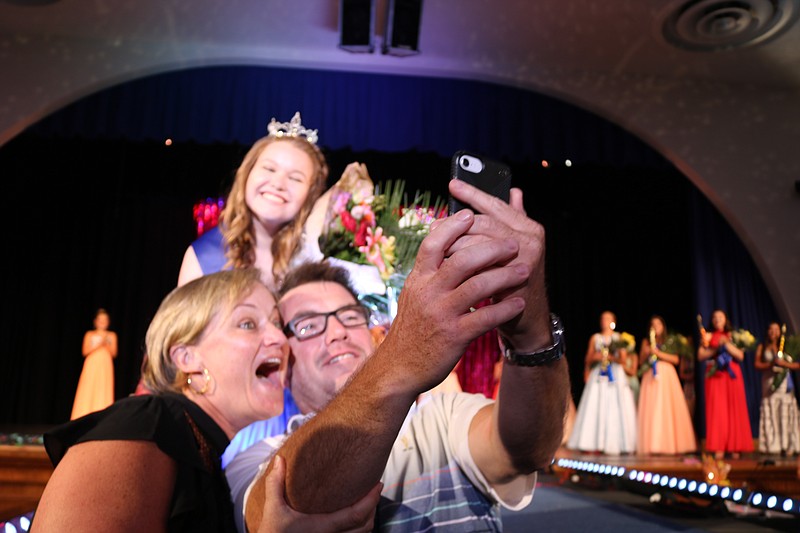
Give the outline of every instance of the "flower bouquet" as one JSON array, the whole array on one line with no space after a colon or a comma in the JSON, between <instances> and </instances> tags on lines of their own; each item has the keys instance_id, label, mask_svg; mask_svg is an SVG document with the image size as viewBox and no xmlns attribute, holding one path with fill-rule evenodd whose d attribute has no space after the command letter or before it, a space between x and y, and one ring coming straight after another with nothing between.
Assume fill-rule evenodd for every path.
<instances>
[{"instance_id":1,"label":"flower bouquet","mask_svg":"<svg viewBox=\"0 0 800 533\"><path fill-rule=\"evenodd\" d=\"M791 354L797 354L800 347L800 335L785 337L785 324L782 331L781 341L779 344L779 351L777 355L777 359L782 359L789 363L793 363L797 359ZM776 391L788 376L789 380L787 387L787 392L792 392L794 388L794 384L790 372L790 368L782 366L776 365L773 368L774 375L770 387L771 392Z\"/></svg>"},{"instance_id":2,"label":"flower bouquet","mask_svg":"<svg viewBox=\"0 0 800 533\"><path fill-rule=\"evenodd\" d=\"M677 354L682 358L693 359L694 357L694 351L686 336L678 333L668 334L665 340L663 350L668 353Z\"/></svg>"},{"instance_id":3,"label":"flower bouquet","mask_svg":"<svg viewBox=\"0 0 800 533\"><path fill-rule=\"evenodd\" d=\"M719 370L726 369L731 377L736 377L729 364L733 360L724 343L721 343L716 356L710 360L706 374L706 379L712 376ZM753 349L757 343L757 339L753 336L751 332L743 328L739 328L731 331L731 341L735 346L744 351L748 351Z\"/></svg>"},{"instance_id":4,"label":"flower bouquet","mask_svg":"<svg viewBox=\"0 0 800 533\"><path fill-rule=\"evenodd\" d=\"M800 355L800 334L796 334L794 335L788 336L785 338L784 351L785 354L789 354L793 356L794 360L797 360Z\"/></svg>"},{"instance_id":5,"label":"flower bouquet","mask_svg":"<svg viewBox=\"0 0 800 533\"><path fill-rule=\"evenodd\" d=\"M600 368L599 377L607 377L610 383L614 381L614 377L610 365L610 355L617 353L621 348L632 352L635 348L635 338L627 332L615 333L612 334L610 345L602 347L602 357L600 363Z\"/></svg>"},{"instance_id":6,"label":"flower bouquet","mask_svg":"<svg viewBox=\"0 0 800 533\"><path fill-rule=\"evenodd\" d=\"M688 340L684 335L677 333L668 333L663 344L657 346L660 351L677 355L682 358L693 358L693 353L692 348ZM649 358L640 366L638 373L640 379L657 361L657 356L655 359Z\"/></svg>"},{"instance_id":7,"label":"flower bouquet","mask_svg":"<svg viewBox=\"0 0 800 533\"><path fill-rule=\"evenodd\" d=\"M395 298L414 263L420 244L430 230L430 223L444 214L443 203L438 197L431 203L431 193L417 191L410 202L405 191L405 181L397 180L373 185L365 165L353 162L345 171L342 181L349 181L353 185L337 187L332 191L324 224L319 240L319 247L323 255L358 265L369 265L375 268L386 287L394 290L394 294L389 294L389 299ZM345 180L345 176L355 176L355 179Z\"/></svg>"},{"instance_id":8,"label":"flower bouquet","mask_svg":"<svg viewBox=\"0 0 800 533\"><path fill-rule=\"evenodd\" d=\"M624 349L629 352L635 351L635 346L636 342L634 336L626 332L621 332L617 335L613 335L612 340L609 346L609 352L614 353L621 349Z\"/></svg>"},{"instance_id":9,"label":"flower bouquet","mask_svg":"<svg viewBox=\"0 0 800 533\"><path fill-rule=\"evenodd\" d=\"M744 351L752 350L757 344L757 339L753 336L751 332L745 329L739 328L731 332L731 340L735 346Z\"/></svg>"}]
</instances>

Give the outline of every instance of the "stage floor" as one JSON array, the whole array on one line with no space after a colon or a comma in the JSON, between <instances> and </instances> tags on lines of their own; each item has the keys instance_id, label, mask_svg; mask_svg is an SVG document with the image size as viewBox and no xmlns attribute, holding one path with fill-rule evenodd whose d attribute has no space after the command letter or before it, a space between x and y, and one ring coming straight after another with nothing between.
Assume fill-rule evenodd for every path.
<instances>
[{"instance_id":1,"label":"stage floor","mask_svg":"<svg viewBox=\"0 0 800 533\"><path fill-rule=\"evenodd\" d=\"M797 457L751 453L736 459L728 458L722 459L723 467L729 467L726 477L731 487L744 487L751 491L760 491L777 494L793 498L800 498L800 478L798 474L799 463ZM557 459L567 459L623 467L629 472L633 470L678 477L693 480L720 483L720 474L713 480L707 479L707 470L719 471L718 465L704 465L704 458L700 453L675 456L653 455L608 455L582 452L561 448L556 455ZM570 468L560 468L556 466L554 471L565 473L574 470Z\"/></svg>"},{"instance_id":2,"label":"stage floor","mask_svg":"<svg viewBox=\"0 0 800 533\"><path fill-rule=\"evenodd\" d=\"M563 448L558 451L553 469L542 478L549 486L584 491L584 494L595 494L602 497L614 493L619 494L630 493L645 501L661 489L650 484L633 482L625 476L613 480L612 476L589 472L563 465L587 463L625 468L627 474L634 471L701 481L706 480L707 471L700 454L673 456L606 455L573 451ZM0 433L0 524L34 510L53 469L43 447L37 439L37 434L28 429L10 433ZM742 488L749 492L760 491L800 500L800 480L798 476L798 462L797 458L757 454L751 454L739 459L724 459L724 463L730 467L727 478L732 488ZM688 500L680 503L685 506Z\"/></svg>"}]
</instances>

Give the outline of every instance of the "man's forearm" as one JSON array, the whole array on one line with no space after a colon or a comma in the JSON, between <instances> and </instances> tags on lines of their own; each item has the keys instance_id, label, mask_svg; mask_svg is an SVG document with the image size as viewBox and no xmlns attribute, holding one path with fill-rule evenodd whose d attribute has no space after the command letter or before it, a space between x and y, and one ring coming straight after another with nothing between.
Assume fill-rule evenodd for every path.
<instances>
[{"instance_id":1,"label":"man's forearm","mask_svg":"<svg viewBox=\"0 0 800 533\"><path fill-rule=\"evenodd\" d=\"M569 384L568 367L566 359L562 358L556 362L538 367L506 367L500 389L500 396L496 406L497 412L497 429L499 437L515 468L523 472L543 469L549 465L562 441L564 421L568 404Z\"/></svg>"},{"instance_id":2,"label":"man's forearm","mask_svg":"<svg viewBox=\"0 0 800 533\"><path fill-rule=\"evenodd\" d=\"M487 409L470 430L470 447L476 464L492 485L502 484L517 476L546 468L550 463L562 440L564 420L568 403L569 385L568 367L565 358L539 367L519 367L508 365L504 368L498 398L491 410Z\"/></svg>"},{"instance_id":3,"label":"man's forearm","mask_svg":"<svg viewBox=\"0 0 800 533\"><path fill-rule=\"evenodd\" d=\"M376 353L354 377L352 381L318 414L291 435L277 453L285 458L286 466L286 498L289 505L298 511L306 513L332 512L352 504L369 492L379 480L385 467L391 447L415 397L415 391L396 386L401 378L387 361L392 356ZM248 509L263 506L263 500L259 501L259 491L253 490L257 499L248 501Z\"/></svg>"}]
</instances>

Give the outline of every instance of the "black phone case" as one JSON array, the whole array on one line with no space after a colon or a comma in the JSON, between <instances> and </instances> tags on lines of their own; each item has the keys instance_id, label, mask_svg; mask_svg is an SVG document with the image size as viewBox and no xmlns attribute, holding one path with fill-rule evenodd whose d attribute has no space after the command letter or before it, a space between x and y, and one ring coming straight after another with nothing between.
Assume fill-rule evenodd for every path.
<instances>
[{"instance_id":1,"label":"black phone case","mask_svg":"<svg viewBox=\"0 0 800 533\"><path fill-rule=\"evenodd\" d=\"M509 202L512 173L509 167L503 163L466 150L460 150L454 154L451 160L451 179L460 179L475 186L481 190L499 198L506 202ZM464 169L459 165L459 160L464 154L481 160L484 167L478 172L471 172ZM462 209L469 207L450 196L448 204L449 213L452 214Z\"/></svg>"}]
</instances>

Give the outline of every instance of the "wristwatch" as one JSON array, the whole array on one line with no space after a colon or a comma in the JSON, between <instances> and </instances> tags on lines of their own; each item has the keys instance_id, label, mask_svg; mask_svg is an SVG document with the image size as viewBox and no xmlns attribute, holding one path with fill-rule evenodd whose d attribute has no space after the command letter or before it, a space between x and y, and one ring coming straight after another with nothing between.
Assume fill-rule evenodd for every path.
<instances>
[{"instance_id":1,"label":"wristwatch","mask_svg":"<svg viewBox=\"0 0 800 533\"><path fill-rule=\"evenodd\" d=\"M551 326L551 332L553 340L552 345L530 353L522 353L515 351L505 339L501 338L503 346L503 354L507 363L513 365L530 367L543 365L558 360L564 355L565 351L564 330L559 317L552 313L550 314Z\"/></svg>"}]
</instances>

